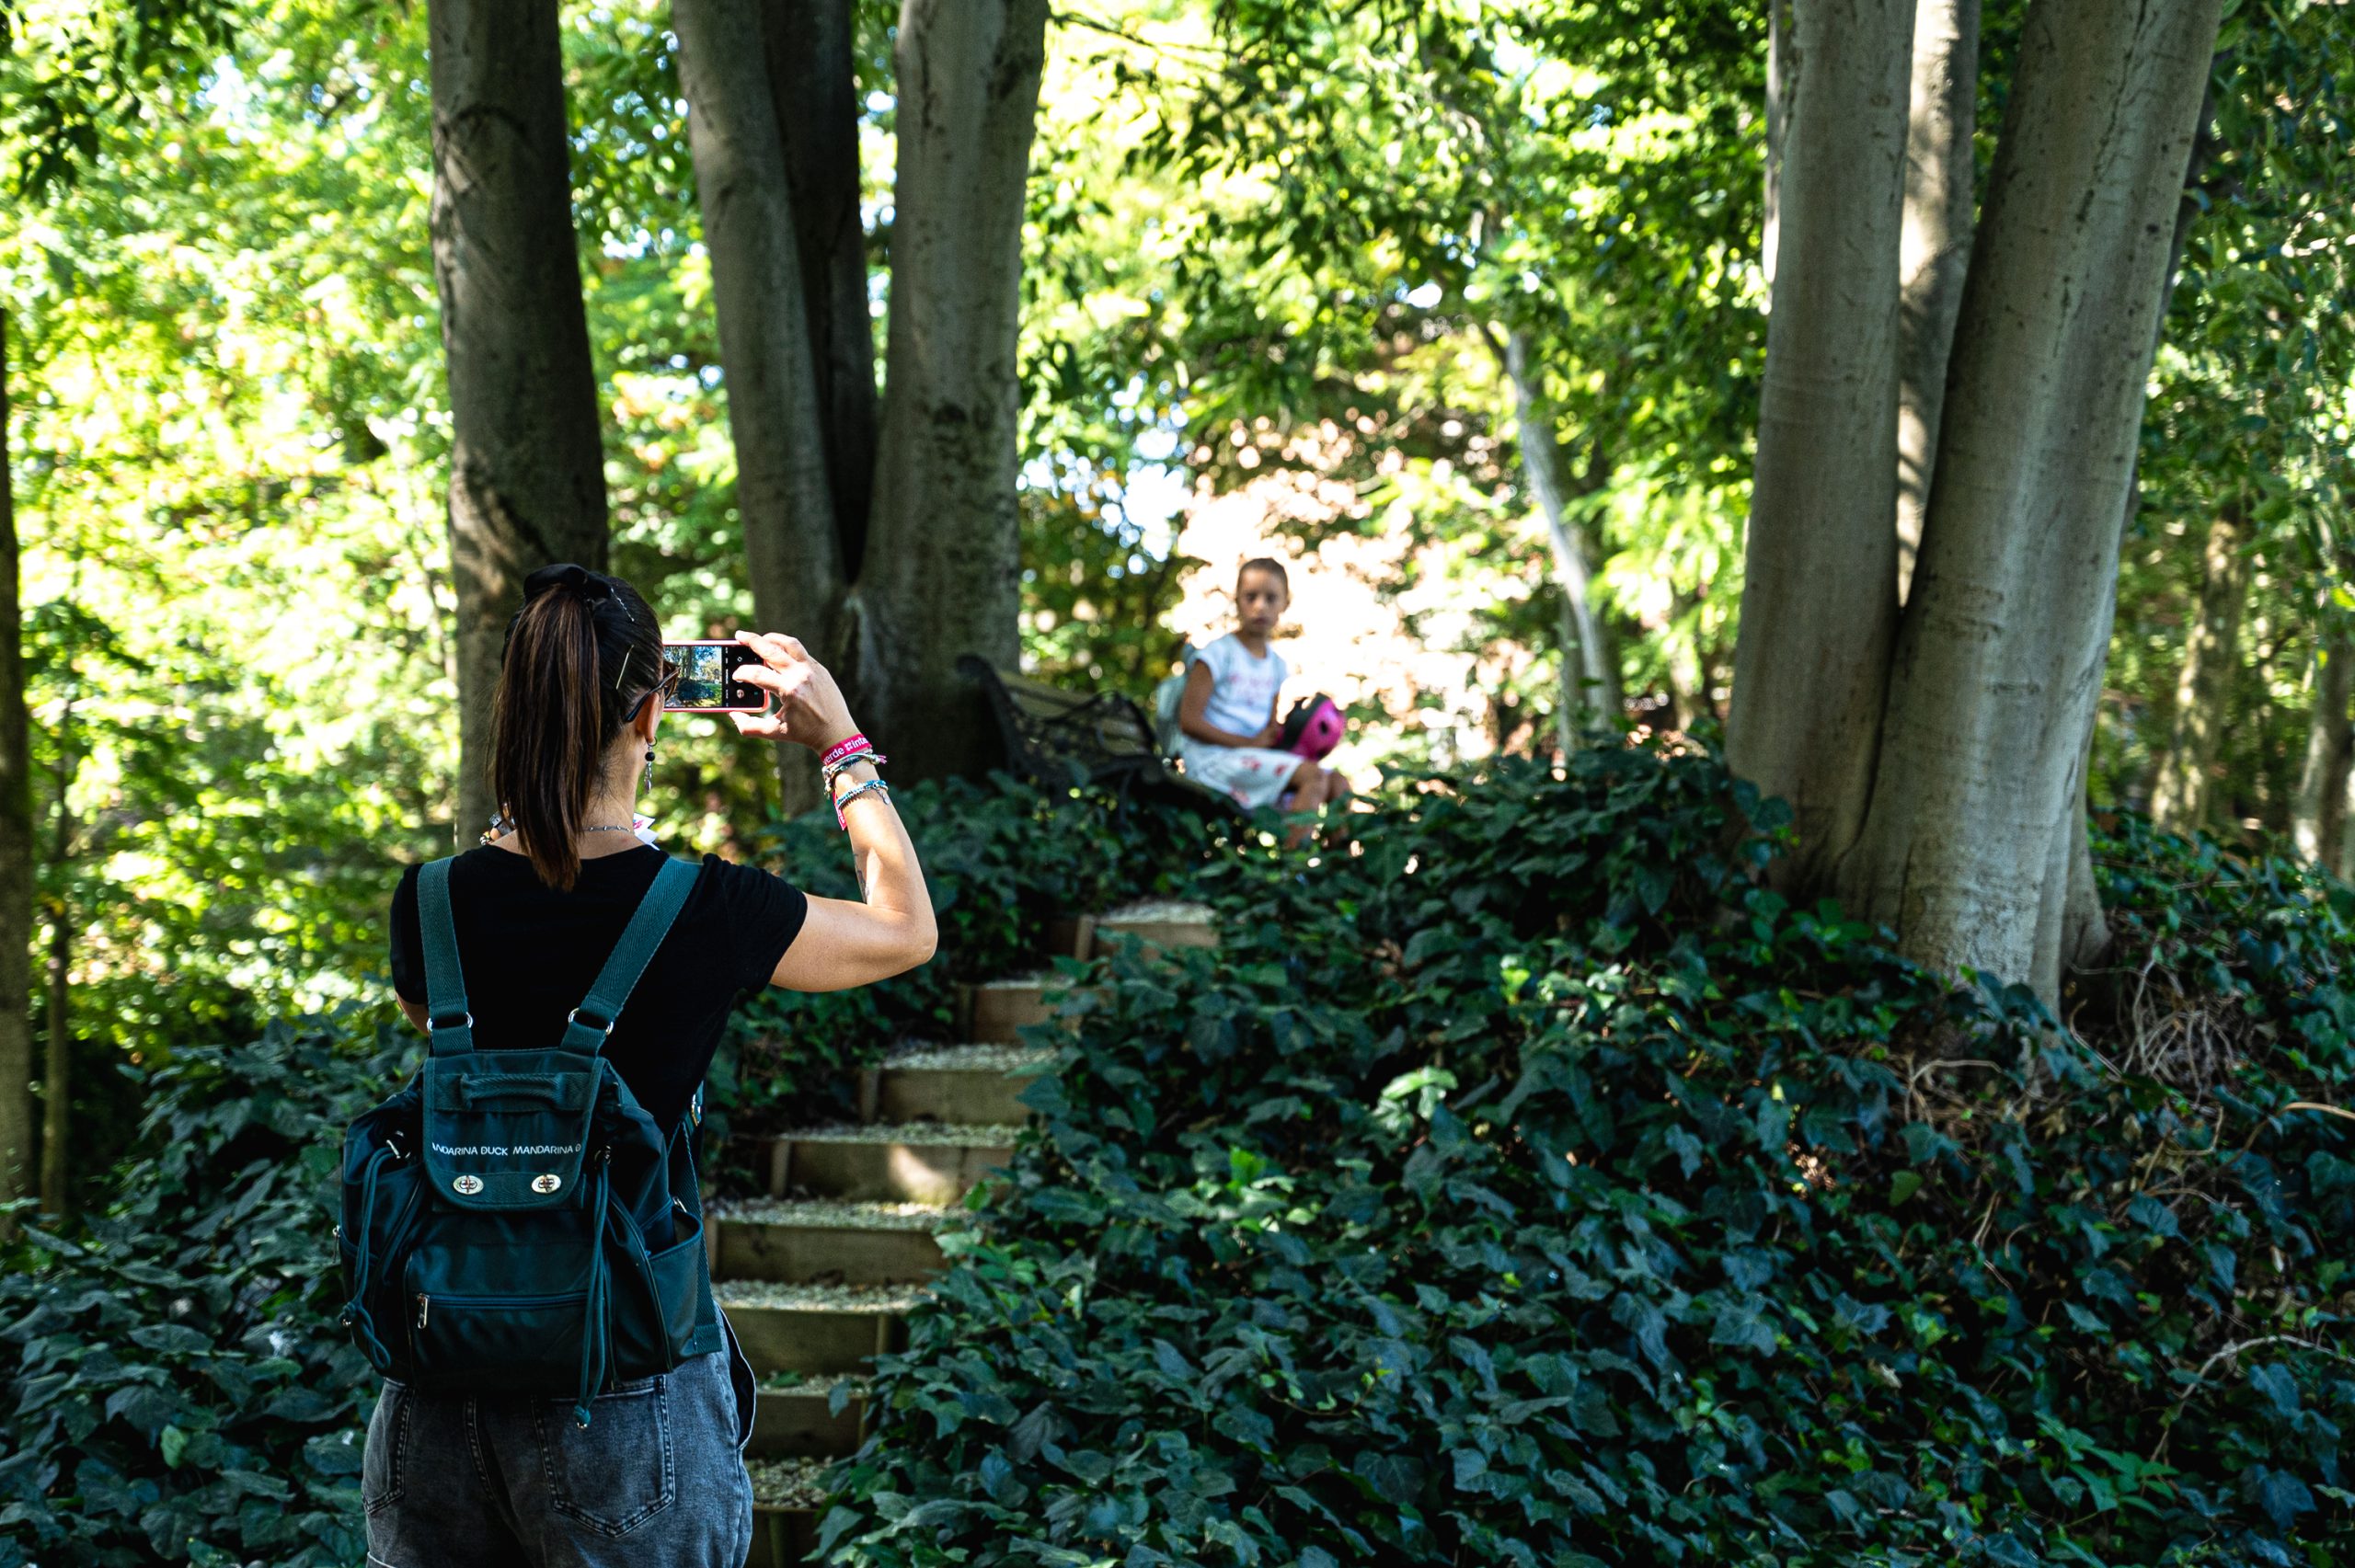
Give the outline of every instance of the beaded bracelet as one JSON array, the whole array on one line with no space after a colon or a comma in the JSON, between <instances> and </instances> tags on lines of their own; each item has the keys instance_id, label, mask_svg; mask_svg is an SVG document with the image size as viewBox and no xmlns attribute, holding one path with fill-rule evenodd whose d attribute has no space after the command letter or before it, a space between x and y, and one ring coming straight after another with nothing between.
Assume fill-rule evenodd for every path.
<instances>
[{"instance_id":1,"label":"beaded bracelet","mask_svg":"<svg viewBox=\"0 0 2355 1568\"><path fill-rule=\"evenodd\" d=\"M845 807L859 796L872 793L879 793L888 800L890 794L889 784L878 778L862 783L842 795L834 804L838 827L846 831Z\"/></svg>"},{"instance_id":2,"label":"beaded bracelet","mask_svg":"<svg viewBox=\"0 0 2355 1568\"><path fill-rule=\"evenodd\" d=\"M863 762L879 767L889 761L889 758L868 747L847 754L828 762L821 763L821 773L826 784L830 789L835 779L849 768Z\"/></svg>"}]
</instances>

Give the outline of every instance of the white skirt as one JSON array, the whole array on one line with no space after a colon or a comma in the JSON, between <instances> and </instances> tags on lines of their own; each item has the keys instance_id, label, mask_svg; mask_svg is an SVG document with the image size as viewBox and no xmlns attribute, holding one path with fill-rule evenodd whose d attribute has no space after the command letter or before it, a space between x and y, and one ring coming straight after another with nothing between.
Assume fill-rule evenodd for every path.
<instances>
[{"instance_id":1,"label":"white skirt","mask_svg":"<svg viewBox=\"0 0 2355 1568\"><path fill-rule=\"evenodd\" d=\"M1270 749L1225 747L1185 738L1180 740L1180 760L1187 776L1208 787L1221 791L1248 811L1279 804L1280 797L1291 789L1293 774L1302 767L1304 760L1292 752Z\"/></svg>"}]
</instances>

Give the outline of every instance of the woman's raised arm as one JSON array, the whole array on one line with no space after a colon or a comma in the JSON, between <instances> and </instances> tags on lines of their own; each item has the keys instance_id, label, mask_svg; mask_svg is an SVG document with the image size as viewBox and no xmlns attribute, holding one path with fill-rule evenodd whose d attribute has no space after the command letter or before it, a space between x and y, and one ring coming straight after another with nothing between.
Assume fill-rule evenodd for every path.
<instances>
[{"instance_id":1,"label":"woman's raised arm","mask_svg":"<svg viewBox=\"0 0 2355 1568\"><path fill-rule=\"evenodd\" d=\"M861 901L810 897L805 923L771 976L771 983L798 991L846 990L896 975L929 960L936 946L936 927L921 865L888 793L870 789L848 800L843 811L863 898ZM792 740L821 752L857 733L834 680L795 638L774 634L739 633L739 640L760 655L764 665L743 667L737 678L775 692L778 703L769 715L732 715L740 733L766 738ZM870 764L859 761L844 770L833 787L840 797L878 777Z\"/></svg>"}]
</instances>

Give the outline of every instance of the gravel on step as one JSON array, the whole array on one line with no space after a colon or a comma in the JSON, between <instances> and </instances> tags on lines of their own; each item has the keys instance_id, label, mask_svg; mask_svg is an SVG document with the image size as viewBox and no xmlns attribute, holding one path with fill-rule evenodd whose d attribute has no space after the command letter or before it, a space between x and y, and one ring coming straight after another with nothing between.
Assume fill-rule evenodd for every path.
<instances>
[{"instance_id":1,"label":"gravel on step","mask_svg":"<svg viewBox=\"0 0 2355 1568\"><path fill-rule=\"evenodd\" d=\"M1216 913L1210 906L1196 902L1172 899L1144 899L1121 906L1097 917L1097 924L1143 922L1210 925L1216 923Z\"/></svg>"},{"instance_id":2,"label":"gravel on step","mask_svg":"<svg viewBox=\"0 0 2355 1568\"><path fill-rule=\"evenodd\" d=\"M1014 1146L1023 1127L1008 1125L969 1125L921 1122L895 1124L843 1124L791 1130L777 1136L797 1142L839 1142L1002 1148Z\"/></svg>"},{"instance_id":3,"label":"gravel on step","mask_svg":"<svg viewBox=\"0 0 2355 1568\"><path fill-rule=\"evenodd\" d=\"M915 1050L886 1058L879 1065L885 1070L929 1070L1030 1072L1043 1071L1052 1065L1055 1052L1015 1045L972 1044Z\"/></svg>"},{"instance_id":4,"label":"gravel on step","mask_svg":"<svg viewBox=\"0 0 2355 1568\"><path fill-rule=\"evenodd\" d=\"M906 1312L930 1298L928 1291L914 1286L848 1286L826 1284L791 1284L750 1280L725 1280L713 1282L714 1296L722 1307L797 1310L880 1312Z\"/></svg>"},{"instance_id":5,"label":"gravel on step","mask_svg":"<svg viewBox=\"0 0 2355 1568\"><path fill-rule=\"evenodd\" d=\"M714 1218L729 1222L819 1229L912 1230L936 1230L955 1219L957 1211L914 1203L855 1202L823 1199L792 1200L756 1198L714 1203L709 1211Z\"/></svg>"},{"instance_id":6,"label":"gravel on step","mask_svg":"<svg viewBox=\"0 0 2355 1568\"><path fill-rule=\"evenodd\" d=\"M804 1459L747 1459L756 1505L773 1508L817 1508L825 1505L831 1494L824 1482L830 1460Z\"/></svg>"}]
</instances>

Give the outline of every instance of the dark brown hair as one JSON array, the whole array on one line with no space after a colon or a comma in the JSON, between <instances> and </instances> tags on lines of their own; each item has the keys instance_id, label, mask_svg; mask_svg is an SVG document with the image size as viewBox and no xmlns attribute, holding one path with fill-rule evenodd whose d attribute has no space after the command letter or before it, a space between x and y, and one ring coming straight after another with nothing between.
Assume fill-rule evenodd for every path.
<instances>
[{"instance_id":1,"label":"dark brown hair","mask_svg":"<svg viewBox=\"0 0 2355 1568\"><path fill-rule=\"evenodd\" d=\"M1246 560L1237 571L1236 588L1239 594L1244 575L1258 570L1272 574L1282 587L1288 599L1289 595L1289 580L1285 567L1274 558L1258 557Z\"/></svg>"},{"instance_id":2,"label":"dark brown hair","mask_svg":"<svg viewBox=\"0 0 2355 1568\"><path fill-rule=\"evenodd\" d=\"M643 598L625 581L569 563L534 570L523 582L523 604L510 622L494 704L494 738L489 770L491 789L543 883L565 891L575 886L580 864L574 840L613 741L664 681L664 662L659 624Z\"/></svg>"}]
</instances>

